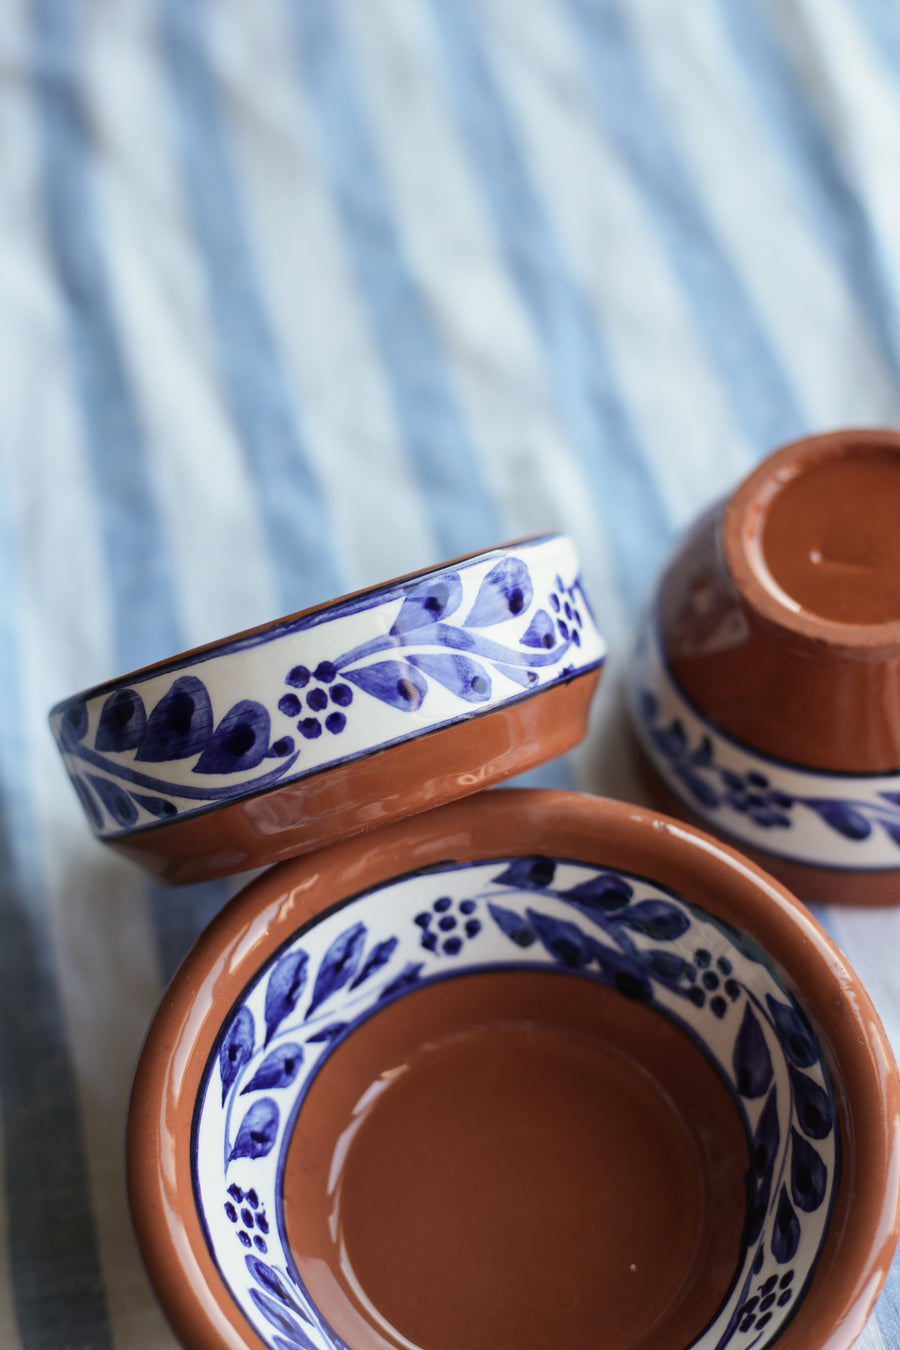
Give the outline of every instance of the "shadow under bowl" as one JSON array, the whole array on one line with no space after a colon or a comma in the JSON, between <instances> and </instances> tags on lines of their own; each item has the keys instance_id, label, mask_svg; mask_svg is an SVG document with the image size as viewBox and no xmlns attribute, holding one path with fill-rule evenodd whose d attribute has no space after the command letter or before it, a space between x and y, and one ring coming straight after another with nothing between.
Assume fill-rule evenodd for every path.
<instances>
[{"instance_id":1,"label":"shadow under bowl","mask_svg":"<svg viewBox=\"0 0 900 1350\"><path fill-rule=\"evenodd\" d=\"M177 1333L196 1350L303 1347L312 1350L522 1346L688 1347L848 1347L862 1327L889 1266L898 1231L898 1076L876 1017L853 972L805 910L765 874L707 837L637 808L568 793L493 791L281 866L257 880L211 925L177 976L151 1029L137 1073L129 1127L129 1185L137 1232L152 1279Z\"/></svg>"}]
</instances>

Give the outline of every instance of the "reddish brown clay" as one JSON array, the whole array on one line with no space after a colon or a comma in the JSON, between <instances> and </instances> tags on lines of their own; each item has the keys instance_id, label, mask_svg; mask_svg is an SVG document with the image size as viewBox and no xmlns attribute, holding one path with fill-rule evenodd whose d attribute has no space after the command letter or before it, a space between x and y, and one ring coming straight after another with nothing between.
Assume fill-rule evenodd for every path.
<instances>
[{"instance_id":1,"label":"reddish brown clay","mask_svg":"<svg viewBox=\"0 0 900 1350\"><path fill-rule=\"evenodd\" d=\"M366 1023L327 1061L303 1104L287 1161L284 1190L288 1238L305 1285L330 1324L356 1350L404 1345L393 1333L429 1350L512 1350L525 1344L558 1345L569 1350L689 1344L713 1317L738 1266L746 1199L747 1143L734 1103L707 1059L672 1022L600 985L517 970L437 983L395 1003ZM355 1108L367 1092L371 1105L361 1122Z\"/></svg>"},{"instance_id":2,"label":"reddish brown clay","mask_svg":"<svg viewBox=\"0 0 900 1350\"><path fill-rule=\"evenodd\" d=\"M580 742L586 733L591 701L602 671L595 669L497 709L282 786L164 827L109 841L110 846L168 884L187 884L246 870L312 851L339 838L344 838L475 793L561 755Z\"/></svg>"},{"instance_id":3,"label":"reddish brown clay","mask_svg":"<svg viewBox=\"0 0 900 1350\"><path fill-rule=\"evenodd\" d=\"M895 1067L872 1005L840 954L805 909L775 882L735 852L670 820L624 804L570 794L520 791L491 792L384 828L273 869L248 887L207 930L177 976L150 1031L136 1078L128 1134L129 1187L137 1233L150 1274L183 1343L212 1350L261 1350L224 1286L209 1252L193 1200L190 1145L193 1110L207 1061L227 1012L262 965L296 932L342 898L389 880L401 872L445 861L546 854L643 874L749 934L766 950L816 1029L834 1082L843 1148L841 1180L825 1248L795 1317L779 1339L782 1350L847 1350L861 1330L888 1270L898 1233L898 1170L900 1166L900 1095ZM595 1055L615 1067L642 1124L687 1158L704 1121L685 1122L673 1073L678 1065L693 1073L689 1055L670 1056L637 1020L639 1004L623 1000L626 1023L609 1022L605 1007L576 1007L552 1000L551 1016L534 1017L531 1034L520 1012L542 994L498 992L492 1019L514 1013L511 1052L520 1061L506 1081L507 1106L524 1090L523 1046L536 1056L542 1078L565 1075L566 1055ZM464 1076L484 1072L485 1058L470 1014L461 1027L464 1045L439 1042ZM372 1050L383 1064L410 1044L403 1017L381 1023L388 1043ZM362 1144L359 1166L371 1155L392 1156L383 1134L396 1107L390 1104ZM686 1261L680 1269L701 1300L714 1297L716 1253L711 1254L708 1273ZM610 1280L611 1235L597 1218L600 1278ZM633 1067L638 1054L657 1084L672 1084L672 1106L660 1103L665 1086L644 1090ZM733 1189L735 1158L728 1143L728 1110L724 1107L724 1172L711 1174ZM653 1338L622 1292L624 1320L644 1345ZM430 1003L421 1013L442 1031L460 1011ZM362 1253L368 1241L365 1216L348 1210L347 1220ZM656 1344L682 1346L693 1323L686 1301L683 1327ZM322 1112L324 1150L334 1136L335 1115L327 1101ZM718 1206L712 1228L726 1246L735 1238ZM416 1104L397 1096L396 1113L411 1120ZM298 1209L293 1241L303 1247L308 1236ZM582 1130L567 1134L567 1146L585 1148ZM396 1298L396 1283L386 1270L384 1299ZM555 1129L558 1122L538 1111L538 1128ZM306 1197L306 1182L294 1176L289 1184ZM480 997L479 1027L491 1004ZM416 1078L424 1086L429 1077L425 1060ZM452 1214L440 1240L452 1240ZM654 1233L637 1234L652 1250ZM705 1110L718 1112L713 1093ZM445 1202L455 1204L452 1185Z\"/></svg>"},{"instance_id":4,"label":"reddish brown clay","mask_svg":"<svg viewBox=\"0 0 900 1350\"><path fill-rule=\"evenodd\" d=\"M763 462L725 503L709 512L688 534L661 582L657 612L661 644L672 673L687 698L719 729L757 752L808 769L859 775L900 772L900 492L900 434L852 430L815 437L789 445ZM892 872L847 871L834 876L765 854L765 866L801 893L819 899L868 904L900 903L900 883Z\"/></svg>"}]
</instances>

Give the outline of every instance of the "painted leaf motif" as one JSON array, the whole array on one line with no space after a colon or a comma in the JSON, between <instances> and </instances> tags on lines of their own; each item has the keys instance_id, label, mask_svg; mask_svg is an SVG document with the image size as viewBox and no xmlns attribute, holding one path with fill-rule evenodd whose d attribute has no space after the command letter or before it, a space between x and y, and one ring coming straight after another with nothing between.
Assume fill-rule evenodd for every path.
<instances>
[{"instance_id":1,"label":"painted leaf motif","mask_svg":"<svg viewBox=\"0 0 900 1350\"><path fill-rule=\"evenodd\" d=\"M250 1289L250 1296L257 1307L272 1325L290 1338L286 1343L293 1350L317 1350L315 1343L308 1337L301 1327L284 1307L265 1294L256 1289Z\"/></svg>"},{"instance_id":2,"label":"painted leaf motif","mask_svg":"<svg viewBox=\"0 0 900 1350\"><path fill-rule=\"evenodd\" d=\"M505 621L527 611L534 595L528 567L520 559L506 558L497 563L483 580L473 606L464 622L468 627L486 627Z\"/></svg>"},{"instance_id":3,"label":"painted leaf motif","mask_svg":"<svg viewBox=\"0 0 900 1350\"><path fill-rule=\"evenodd\" d=\"M781 1266L792 1260L798 1248L800 1237L800 1227L798 1218L791 1204L784 1186L782 1186L779 1199L771 1242L772 1254Z\"/></svg>"},{"instance_id":4,"label":"painted leaf motif","mask_svg":"<svg viewBox=\"0 0 900 1350\"><path fill-rule=\"evenodd\" d=\"M452 573L447 575L421 582L409 590L391 630L395 634L414 631L437 622L455 612L462 598L462 585L458 575Z\"/></svg>"},{"instance_id":5,"label":"painted leaf motif","mask_svg":"<svg viewBox=\"0 0 900 1350\"><path fill-rule=\"evenodd\" d=\"M308 1322L309 1318L284 1284L278 1272L256 1257L248 1254L245 1258L245 1263L250 1273L260 1286L283 1303Z\"/></svg>"},{"instance_id":6,"label":"painted leaf motif","mask_svg":"<svg viewBox=\"0 0 900 1350\"><path fill-rule=\"evenodd\" d=\"M754 1243L760 1236L765 1225L771 1191L772 1179L772 1172L767 1172L762 1176L756 1178L753 1190L753 1196L748 1216L748 1227L747 1238L748 1244Z\"/></svg>"},{"instance_id":7,"label":"painted leaf motif","mask_svg":"<svg viewBox=\"0 0 900 1350\"><path fill-rule=\"evenodd\" d=\"M524 889L536 889L543 890L551 886L555 875L556 863L553 859L542 856L530 856L513 860L502 872L493 878L494 883Z\"/></svg>"},{"instance_id":8,"label":"painted leaf motif","mask_svg":"<svg viewBox=\"0 0 900 1350\"><path fill-rule=\"evenodd\" d=\"M106 700L101 713L95 740L95 748L102 752L120 752L136 749L144 734L146 727L146 714L143 701L138 693L130 688L114 691Z\"/></svg>"},{"instance_id":9,"label":"painted leaf motif","mask_svg":"<svg viewBox=\"0 0 900 1350\"><path fill-rule=\"evenodd\" d=\"M177 814L177 809L174 803L164 798L137 793L132 793L133 799L151 814L159 818L165 818Z\"/></svg>"},{"instance_id":10,"label":"painted leaf motif","mask_svg":"<svg viewBox=\"0 0 900 1350\"><path fill-rule=\"evenodd\" d=\"M539 609L534 616L527 630L520 640L521 645L549 650L555 646L556 640L555 624L551 616L543 609Z\"/></svg>"},{"instance_id":11,"label":"painted leaf motif","mask_svg":"<svg viewBox=\"0 0 900 1350\"><path fill-rule=\"evenodd\" d=\"M774 1086L770 1091L753 1136L751 1150L751 1162L757 1178L771 1177L780 1140L780 1129L777 1108L777 1091ZM767 1195L769 1189L767 1184L766 1191Z\"/></svg>"},{"instance_id":12,"label":"painted leaf motif","mask_svg":"<svg viewBox=\"0 0 900 1350\"><path fill-rule=\"evenodd\" d=\"M590 963L594 955L590 942L576 925L529 909L527 915L531 925L542 945L555 960L570 968L581 968Z\"/></svg>"},{"instance_id":13,"label":"painted leaf motif","mask_svg":"<svg viewBox=\"0 0 900 1350\"><path fill-rule=\"evenodd\" d=\"M734 1046L732 1060L736 1084L740 1095L749 1098L761 1097L772 1081L773 1073L771 1058L761 1026L749 1005L745 1009L743 1019Z\"/></svg>"},{"instance_id":14,"label":"painted leaf motif","mask_svg":"<svg viewBox=\"0 0 900 1350\"><path fill-rule=\"evenodd\" d=\"M113 781L88 772L86 776L97 795L112 817L120 826L127 827L131 825L137 820L138 814L136 806L130 795Z\"/></svg>"},{"instance_id":15,"label":"painted leaf motif","mask_svg":"<svg viewBox=\"0 0 900 1350\"><path fill-rule=\"evenodd\" d=\"M248 1269L253 1277L266 1293L277 1299L305 1322L310 1325L311 1320L305 1310L286 1286L278 1272L253 1255L246 1255L245 1260Z\"/></svg>"},{"instance_id":16,"label":"painted leaf motif","mask_svg":"<svg viewBox=\"0 0 900 1350\"><path fill-rule=\"evenodd\" d=\"M298 1327L287 1339L282 1334L276 1334L274 1338L274 1350L318 1350L321 1342L312 1342ZM344 1350L345 1343L334 1341L336 1350Z\"/></svg>"},{"instance_id":17,"label":"painted leaf motif","mask_svg":"<svg viewBox=\"0 0 900 1350\"><path fill-rule=\"evenodd\" d=\"M675 765L675 770L680 780L696 800L709 809L714 809L720 805L722 799L709 782L703 778L687 764L681 763Z\"/></svg>"},{"instance_id":18,"label":"painted leaf motif","mask_svg":"<svg viewBox=\"0 0 900 1350\"><path fill-rule=\"evenodd\" d=\"M818 1061L818 1051L811 1031L805 1019L797 1009L774 999L771 995L767 995L767 1004L775 1024L779 1039L790 1061L800 1068L810 1067Z\"/></svg>"},{"instance_id":19,"label":"painted leaf motif","mask_svg":"<svg viewBox=\"0 0 900 1350\"><path fill-rule=\"evenodd\" d=\"M362 967L350 984L351 989L357 988L374 973L388 962L396 949L399 941L397 937L392 937L379 943L371 950Z\"/></svg>"},{"instance_id":20,"label":"painted leaf motif","mask_svg":"<svg viewBox=\"0 0 900 1350\"><path fill-rule=\"evenodd\" d=\"M427 682L409 662L395 659L373 663L368 666L345 672L343 677L375 698L401 711L416 711L420 706L427 693Z\"/></svg>"},{"instance_id":21,"label":"painted leaf motif","mask_svg":"<svg viewBox=\"0 0 900 1350\"><path fill-rule=\"evenodd\" d=\"M324 956L316 978L312 998L306 1016L307 1020L321 1004L349 982L357 971L362 955L367 933L365 924L358 922L338 936L331 944Z\"/></svg>"},{"instance_id":22,"label":"painted leaf motif","mask_svg":"<svg viewBox=\"0 0 900 1350\"><path fill-rule=\"evenodd\" d=\"M588 945L593 958L597 961L605 981L625 996L643 1002L651 1002L653 995L652 985L637 958L604 946L591 940Z\"/></svg>"},{"instance_id":23,"label":"painted leaf motif","mask_svg":"<svg viewBox=\"0 0 900 1350\"><path fill-rule=\"evenodd\" d=\"M83 808L89 817L95 829L101 829L103 822L103 816L86 780L79 775L72 775L72 782Z\"/></svg>"},{"instance_id":24,"label":"painted leaf motif","mask_svg":"<svg viewBox=\"0 0 900 1350\"><path fill-rule=\"evenodd\" d=\"M303 1051L300 1045L293 1043L287 1043L278 1047L266 1056L249 1083L242 1091L242 1095L247 1093L264 1089L277 1089L289 1085L295 1078L303 1061Z\"/></svg>"},{"instance_id":25,"label":"painted leaf motif","mask_svg":"<svg viewBox=\"0 0 900 1350\"><path fill-rule=\"evenodd\" d=\"M64 744L70 744L80 742L88 730L89 722L89 717L86 704L80 700L67 706L59 723L59 734Z\"/></svg>"},{"instance_id":26,"label":"painted leaf motif","mask_svg":"<svg viewBox=\"0 0 900 1350\"><path fill-rule=\"evenodd\" d=\"M652 899L639 902L622 912L620 921L630 929L639 932L655 941L671 941L683 935L690 926L690 920L679 908L665 901Z\"/></svg>"},{"instance_id":27,"label":"painted leaf motif","mask_svg":"<svg viewBox=\"0 0 900 1350\"><path fill-rule=\"evenodd\" d=\"M801 1128L807 1137L820 1140L828 1137L833 1127L833 1109L828 1095L822 1087L792 1065L788 1065L789 1073L795 1102L796 1114Z\"/></svg>"},{"instance_id":28,"label":"painted leaf motif","mask_svg":"<svg viewBox=\"0 0 900 1350\"><path fill-rule=\"evenodd\" d=\"M870 837L872 826L863 814L849 803L827 799L805 799L805 804L817 812L824 822L833 829L852 841L860 841Z\"/></svg>"},{"instance_id":29,"label":"painted leaf motif","mask_svg":"<svg viewBox=\"0 0 900 1350\"><path fill-rule=\"evenodd\" d=\"M337 1038L346 1028L347 1022L337 1021L328 1024L306 1038L308 1043L327 1042Z\"/></svg>"},{"instance_id":30,"label":"painted leaf motif","mask_svg":"<svg viewBox=\"0 0 900 1350\"><path fill-rule=\"evenodd\" d=\"M794 1128L791 1133L791 1193L794 1204L803 1212L812 1212L819 1208L824 1199L827 1187L828 1175L826 1165L812 1145Z\"/></svg>"},{"instance_id":31,"label":"painted leaf motif","mask_svg":"<svg viewBox=\"0 0 900 1350\"><path fill-rule=\"evenodd\" d=\"M648 965L655 975L667 982L677 984L693 975L694 971L690 963L684 958L673 952L662 950L654 950L648 954Z\"/></svg>"},{"instance_id":32,"label":"painted leaf motif","mask_svg":"<svg viewBox=\"0 0 900 1350\"><path fill-rule=\"evenodd\" d=\"M424 962L409 962L395 980L386 985L379 995L379 1001L401 992L417 983L420 977Z\"/></svg>"},{"instance_id":33,"label":"painted leaf motif","mask_svg":"<svg viewBox=\"0 0 900 1350\"><path fill-rule=\"evenodd\" d=\"M488 902L488 911L494 921L503 933L520 947L525 948L533 944L536 938L534 930L521 915L494 903Z\"/></svg>"},{"instance_id":34,"label":"painted leaf motif","mask_svg":"<svg viewBox=\"0 0 900 1350\"><path fill-rule=\"evenodd\" d=\"M229 1156L229 1162L241 1157L253 1159L265 1156L271 1151L277 1135L279 1120L279 1110L273 1099L267 1097L260 1099L251 1105L242 1121L233 1147Z\"/></svg>"},{"instance_id":35,"label":"painted leaf motif","mask_svg":"<svg viewBox=\"0 0 900 1350\"><path fill-rule=\"evenodd\" d=\"M249 770L261 763L268 753L271 727L269 713L263 705L251 700L241 700L228 711L214 731L193 772L207 774L230 774Z\"/></svg>"},{"instance_id":36,"label":"painted leaf motif","mask_svg":"<svg viewBox=\"0 0 900 1350\"><path fill-rule=\"evenodd\" d=\"M471 658L457 653L436 654L426 653L408 657L410 663L465 701L472 704L482 703L490 698L492 685L490 676L484 666Z\"/></svg>"},{"instance_id":37,"label":"painted leaf motif","mask_svg":"<svg viewBox=\"0 0 900 1350\"><path fill-rule=\"evenodd\" d=\"M279 1025L294 1010L306 984L308 964L308 954L301 949L285 953L276 963L269 978L266 992L264 1013L266 1024L266 1044L268 1044Z\"/></svg>"},{"instance_id":38,"label":"painted leaf motif","mask_svg":"<svg viewBox=\"0 0 900 1350\"><path fill-rule=\"evenodd\" d=\"M234 1081L241 1070L252 1056L255 1042L255 1023L250 1009L245 1006L239 1010L221 1043L219 1051L219 1063L222 1086L222 1100L223 1104Z\"/></svg>"},{"instance_id":39,"label":"painted leaf motif","mask_svg":"<svg viewBox=\"0 0 900 1350\"><path fill-rule=\"evenodd\" d=\"M623 909L633 897L633 887L623 877L611 872L605 872L592 877L561 893L561 898L575 900L582 908L595 909L604 913L611 913Z\"/></svg>"},{"instance_id":40,"label":"painted leaf motif","mask_svg":"<svg viewBox=\"0 0 900 1350\"><path fill-rule=\"evenodd\" d=\"M137 750L136 758L141 761L158 762L187 758L199 753L204 749L213 731L213 713L207 690L200 680L192 676L184 676L176 680L150 714L144 735Z\"/></svg>"}]
</instances>

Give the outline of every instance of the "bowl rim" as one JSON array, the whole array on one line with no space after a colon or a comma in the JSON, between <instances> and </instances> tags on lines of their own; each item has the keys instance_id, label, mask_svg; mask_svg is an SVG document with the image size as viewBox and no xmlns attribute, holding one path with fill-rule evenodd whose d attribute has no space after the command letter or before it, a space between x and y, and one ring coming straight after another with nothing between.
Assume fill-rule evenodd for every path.
<instances>
[{"instance_id":1,"label":"bowl rim","mask_svg":"<svg viewBox=\"0 0 900 1350\"><path fill-rule=\"evenodd\" d=\"M148 1033L135 1076L127 1132L127 1174L133 1221L149 1274L176 1334L200 1350L264 1350L264 1344L248 1326L214 1266L194 1204L189 1147L196 1097L222 1022L246 985L283 943L353 895L432 864L542 854L640 873L741 929L762 945L812 1021L835 1085L844 1156L838 1195L824 1247L804 1301L778 1339L785 1350L847 1350L861 1330L884 1281L900 1228L900 1084L890 1048L872 1003L841 953L804 906L757 866L712 838L651 810L582 794L519 788L485 793L338 843L310 857L287 860L255 880L230 902L200 937L173 980Z\"/></svg>"},{"instance_id":2,"label":"bowl rim","mask_svg":"<svg viewBox=\"0 0 900 1350\"><path fill-rule=\"evenodd\" d=\"M564 532L549 530L520 537L513 540L474 551L366 586L224 636L160 659L82 689L56 702L47 715L52 720L59 718L69 706L113 693L118 689L157 676L181 671L232 651L236 652L252 645L262 645L257 639L274 639L289 631L301 631L340 617L346 613L358 612L385 602L410 583L464 566L474 566L495 557L500 558L512 550L570 538Z\"/></svg>"},{"instance_id":3,"label":"bowl rim","mask_svg":"<svg viewBox=\"0 0 900 1350\"><path fill-rule=\"evenodd\" d=\"M827 619L780 601L775 591L780 589L768 575L758 538L767 507L783 487L809 467L859 451L887 452L900 457L900 433L883 428L848 428L793 440L764 459L739 485L725 507L722 523L722 543L727 570L746 604L766 623L791 635L794 641L830 647L846 653L874 657L895 653L900 647L900 619L871 624L854 624Z\"/></svg>"}]
</instances>

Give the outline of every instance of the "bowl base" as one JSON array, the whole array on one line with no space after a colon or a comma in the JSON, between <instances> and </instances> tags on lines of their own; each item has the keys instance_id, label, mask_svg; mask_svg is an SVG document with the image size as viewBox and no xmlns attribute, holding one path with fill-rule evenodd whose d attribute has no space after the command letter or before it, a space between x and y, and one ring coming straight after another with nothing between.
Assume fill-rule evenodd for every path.
<instances>
[{"instance_id":1,"label":"bowl base","mask_svg":"<svg viewBox=\"0 0 900 1350\"><path fill-rule=\"evenodd\" d=\"M286 1160L283 1187L285 1227L299 1276L331 1327L355 1350L389 1346L447 1350L553 1345L563 1350L690 1344L722 1304L740 1260L749 1147L734 1101L706 1058L679 1027L652 1009L593 981L545 972L475 973L434 983L389 1005L358 1027L325 1063L301 1106Z\"/></svg>"}]
</instances>

